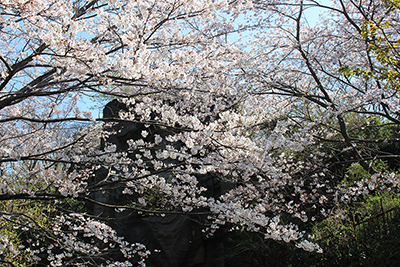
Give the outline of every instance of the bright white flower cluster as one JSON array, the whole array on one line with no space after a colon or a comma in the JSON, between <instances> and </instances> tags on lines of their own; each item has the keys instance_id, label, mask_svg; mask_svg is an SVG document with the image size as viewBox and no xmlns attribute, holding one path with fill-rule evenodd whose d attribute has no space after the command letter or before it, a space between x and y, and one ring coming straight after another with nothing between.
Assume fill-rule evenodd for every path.
<instances>
[{"instance_id":1,"label":"bright white flower cluster","mask_svg":"<svg viewBox=\"0 0 400 267\"><path fill-rule=\"evenodd\" d=\"M8 237L4 235L0 235L0 256L3 258L9 258L7 257L13 258L20 254L20 252L18 248L15 248L14 244L11 242L10 241Z\"/></svg>"},{"instance_id":2,"label":"bright white flower cluster","mask_svg":"<svg viewBox=\"0 0 400 267\"><path fill-rule=\"evenodd\" d=\"M266 238L288 242L300 239L303 235L294 224L279 224L279 216L268 216L286 211L307 221L307 216L299 210L300 205L287 205L282 190L293 184L292 176L309 167L301 161L297 161L289 154L283 153L284 149L299 152L312 143L308 135L298 135L293 139L288 139L286 134L291 125L279 120L268 135L256 136L261 130L254 126L272 119L271 114L261 111L247 114L245 100L240 104L243 108L238 112L228 107L232 104L223 105L223 101L230 98L221 97L220 106L212 102L212 107L203 106L206 101L197 100L209 96L192 94L191 98L185 98L183 106L179 98L166 103L147 97L125 102L129 109L119 114L124 121L130 121L143 126L147 130L140 130L140 135L134 139L127 140L128 147L126 156L132 159L125 167L116 167L122 171L112 174L127 180L126 187L122 192L131 196L140 195L134 206L150 210L163 208L170 209L178 209L187 212L205 208L211 212L208 218L211 224L205 231L210 236L221 226L228 223L242 227L249 231L264 233ZM217 181L230 184L233 188L218 196L212 194L206 197L208 189L201 184L201 176L210 175ZM305 190L300 187L305 184L297 183L298 195ZM154 139L148 136L149 131L154 134ZM121 162L121 159L114 158L112 162ZM277 156L272 155L278 151L283 151ZM215 113L215 110L225 110L224 112ZM204 104L197 109L199 102ZM283 172L281 167L287 168ZM123 154L118 154L123 158Z\"/></svg>"},{"instance_id":3,"label":"bright white flower cluster","mask_svg":"<svg viewBox=\"0 0 400 267\"><path fill-rule=\"evenodd\" d=\"M400 178L394 173L376 173L359 181L356 181L353 185L344 184L340 185L337 192L336 201L339 201L349 203L353 201L357 201L361 197L369 194L375 190L392 191L399 194L400 182Z\"/></svg>"},{"instance_id":4,"label":"bright white flower cluster","mask_svg":"<svg viewBox=\"0 0 400 267\"><path fill-rule=\"evenodd\" d=\"M299 248L305 249L303 250L308 251L310 251L308 252L315 251L319 253L320 253L324 252L322 250L317 244L309 242L310 241L304 240L298 244L295 245Z\"/></svg>"},{"instance_id":5,"label":"bright white flower cluster","mask_svg":"<svg viewBox=\"0 0 400 267\"><path fill-rule=\"evenodd\" d=\"M51 266L64 266L75 261L77 256L85 258L85 257L92 258L117 250L128 260L136 256L140 257L141 266L145 266L144 261L150 254L150 253L143 244L130 244L121 237L117 236L115 231L109 226L101 222L92 219L81 214L70 214L57 217L55 223L52 228L52 232L57 239L57 242L50 244L47 248L48 259ZM120 266L125 263L112 262L106 266ZM59 254L60 248L63 252ZM86 266L83 262L81 266Z\"/></svg>"}]
</instances>

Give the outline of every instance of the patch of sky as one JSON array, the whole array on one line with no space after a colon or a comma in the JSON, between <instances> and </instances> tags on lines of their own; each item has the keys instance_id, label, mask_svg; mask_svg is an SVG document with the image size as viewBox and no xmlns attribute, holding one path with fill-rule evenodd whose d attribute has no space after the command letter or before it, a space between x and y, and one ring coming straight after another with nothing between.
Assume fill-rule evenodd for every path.
<instances>
[{"instance_id":1,"label":"patch of sky","mask_svg":"<svg viewBox=\"0 0 400 267\"><path fill-rule=\"evenodd\" d=\"M322 0L317 2L313 0L309 1L307 1L306 6L304 10L304 19L306 23L307 23L309 27L313 27L317 25L323 17L325 11L327 10L322 7L328 7L333 5L333 4L332 0Z\"/></svg>"}]
</instances>

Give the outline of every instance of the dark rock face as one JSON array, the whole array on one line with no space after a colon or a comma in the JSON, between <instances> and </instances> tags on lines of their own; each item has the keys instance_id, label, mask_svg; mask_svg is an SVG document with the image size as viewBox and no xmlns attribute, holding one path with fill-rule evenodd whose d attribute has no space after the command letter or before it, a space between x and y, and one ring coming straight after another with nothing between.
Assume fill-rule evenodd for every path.
<instances>
[{"instance_id":1,"label":"dark rock face","mask_svg":"<svg viewBox=\"0 0 400 267\"><path fill-rule=\"evenodd\" d=\"M143 243L151 253L145 264L150 267L207 267L216 266L216 260L222 255L223 245L221 239L216 236L210 239L206 238L202 230L205 226L200 223L206 219L205 216L200 216L176 214L168 214L163 217L159 216L143 216L134 211L127 211L118 212L113 209L94 205L92 211L94 215L99 216L108 220L110 225L116 230L119 236L123 236L125 240L131 243ZM104 127L104 131L110 133L102 142L102 148L107 144L114 144L119 152L126 151L128 147L127 140L131 139L136 140L140 139L142 130L149 130L143 124L131 122L117 122L112 125ZM109 188L101 192L94 193L91 197L98 201L111 204L119 204L123 205L129 202L129 195L122 194L122 190ZM198 178L200 185L207 188L206 196L219 196L221 187L217 179L211 175L206 174ZM123 110L128 111L126 105L114 99L104 107L103 118L119 118L119 111ZM101 181L108 175L108 171L104 168L99 170L96 174L95 182ZM157 129L154 125L150 130L151 134L158 134L164 136L171 134L165 129ZM115 256L118 260L122 260L119 256Z\"/></svg>"}]
</instances>

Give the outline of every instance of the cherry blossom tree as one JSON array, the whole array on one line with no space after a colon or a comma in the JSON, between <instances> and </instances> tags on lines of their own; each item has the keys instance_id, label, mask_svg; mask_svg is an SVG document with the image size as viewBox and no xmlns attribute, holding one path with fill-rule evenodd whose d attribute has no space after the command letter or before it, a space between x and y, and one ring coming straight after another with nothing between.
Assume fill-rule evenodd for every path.
<instances>
[{"instance_id":1,"label":"cherry blossom tree","mask_svg":"<svg viewBox=\"0 0 400 267\"><path fill-rule=\"evenodd\" d=\"M395 142L399 140L375 140L353 136L351 127L369 127L366 119L359 125L351 125L350 118L354 113L363 118L380 117L384 123L399 124L397 75L382 76L382 72L397 68L397 61L386 62L378 58L380 43L373 37L377 31L390 42L399 38L395 27L383 27L381 17L389 25L398 21L398 11L388 2L372 1L368 2L338 1L327 5L313 1L153 1L8 0L0 2L1 60L0 85L0 160L1 164L0 193L1 208L0 261L11 266L37 262L54 266L70 265L85 266L122 266L145 265L145 259L152 253L143 244L126 242L104 218L88 212L83 203L116 210L128 210L161 216L171 213L197 213L208 217L204 233L211 237L220 227L258 232L268 239L293 243L307 251L320 250L318 244L308 241L297 224L309 222L329 214L332 203L365 194L379 186L398 187L397 175L377 171L371 160L397 156L370 150L368 143ZM344 144L343 152L348 151L353 159L371 174L354 187L340 188L338 174L331 171L337 153L327 152L338 144ZM125 109L112 118L92 118L90 113L80 111L77 104L82 96L101 97L119 98ZM125 150L121 151L111 142L106 142L113 133L103 130L119 123L134 123L142 127L140 136L126 140ZM208 174L230 186L217 197L207 195L207 190L199 181L201 176ZM315 6L327 11L326 20L312 28L304 18L304 10ZM109 203L96 196L117 185L128 200L124 203ZM107 175L100 180L93 179L98 170L106 170ZM387 55L398 52L394 44ZM124 257L123 261L115 260L115 253Z\"/></svg>"},{"instance_id":2,"label":"cherry blossom tree","mask_svg":"<svg viewBox=\"0 0 400 267\"><path fill-rule=\"evenodd\" d=\"M379 142L383 140L362 140L352 137L346 118L350 114L362 114L366 117L371 116L377 116L391 123L398 124L397 77L390 83L386 77L390 68L395 74L397 67L395 63L398 51L395 44L398 39L398 31L394 27L388 26L398 20L398 10L389 1L364 3L358 2L334 1L328 4L319 3L315 1L306 2L290 5L286 4L278 5L260 1L256 3L262 10L278 12L282 22L276 24L274 20L264 22L266 29L264 34L277 37L261 39L265 41L263 53L269 58L276 58L271 65L269 60L266 66L260 64L266 60L259 55L259 70L255 71L254 75L261 85L256 88L258 93L276 94L288 97L300 103L302 109L297 109L297 120L308 121L314 125L329 124L326 126L337 128L328 131L323 127L323 132L313 134L321 140L334 140L334 134L343 140L363 167L373 172L375 171L364 161L371 156L357 150L357 144L372 142ZM326 10L326 15L322 18L322 23L314 27L309 27L304 14L306 9L318 7ZM393 58L392 63L385 62L375 46L384 37L392 47L387 48L387 58ZM371 32L372 24L379 29L380 40L375 32Z\"/></svg>"},{"instance_id":3,"label":"cherry blossom tree","mask_svg":"<svg viewBox=\"0 0 400 267\"><path fill-rule=\"evenodd\" d=\"M335 1L329 2L305 1L278 3L263 1L255 1L255 6L259 11L262 33L251 46L254 50L256 62L252 68L245 69L246 74L254 77L253 94L280 96L291 101L295 112L287 114L287 118L296 125L298 131L305 131L312 135L311 139L329 159L318 156L319 162L299 179L312 187L299 189L302 195L293 202L310 208L306 203L316 203L317 198L322 206L315 205L321 213L337 215L331 208L338 207L340 202L359 201L362 196L374 193L377 189L398 191L398 178L392 171L397 169L398 149L387 150L388 146L396 147L399 141L398 128L399 109L398 96L398 29L394 26L398 20L398 3L394 1ZM314 8L325 10L320 24L311 27L307 22L306 11ZM355 182L345 170L362 167L364 176ZM389 160L393 164L384 173L378 165L383 160ZM327 163L326 168L319 172L314 171L323 166L322 162ZM316 219L311 213L303 219ZM392 134L381 134L386 131Z\"/></svg>"}]
</instances>

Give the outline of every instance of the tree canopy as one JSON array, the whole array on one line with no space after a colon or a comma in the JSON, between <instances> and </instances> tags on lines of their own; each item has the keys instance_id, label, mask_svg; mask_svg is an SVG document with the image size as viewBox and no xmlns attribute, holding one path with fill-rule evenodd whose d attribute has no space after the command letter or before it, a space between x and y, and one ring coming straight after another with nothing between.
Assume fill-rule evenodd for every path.
<instances>
[{"instance_id":1,"label":"tree canopy","mask_svg":"<svg viewBox=\"0 0 400 267\"><path fill-rule=\"evenodd\" d=\"M398 27L400 3L395 0L274 1L270 0L237 1L213 0L91 0L1 0L0 8L0 263L11 266L42 264L52 266L124 266L145 265L146 258L153 253L142 244L126 242L105 216L91 212L88 206L93 205L118 211L127 210L149 216L164 216L168 214L199 214L205 216L204 232L209 238L222 229L256 232L268 240L289 243L306 251L322 252L320 245L307 235L315 223L337 214L338 207L360 201L365 197L385 191L397 193L399 189L398 171L400 150L399 57L400 32ZM79 99L87 97L104 98L117 100L125 107L115 116L95 117L79 110ZM115 134L113 126L139 124L140 134L127 138L123 151L109 140ZM201 177L212 177L225 186L218 196L208 194ZM125 203L108 203L98 196L117 189L126 197ZM323 12L316 25L309 25L305 12L316 9ZM99 172L107 173L101 180L97 179ZM115 249L123 259L113 257Z\"/></svg>"}]
</instances>

